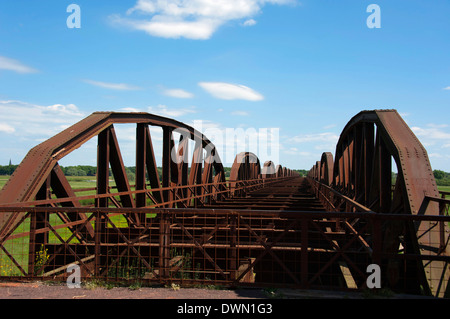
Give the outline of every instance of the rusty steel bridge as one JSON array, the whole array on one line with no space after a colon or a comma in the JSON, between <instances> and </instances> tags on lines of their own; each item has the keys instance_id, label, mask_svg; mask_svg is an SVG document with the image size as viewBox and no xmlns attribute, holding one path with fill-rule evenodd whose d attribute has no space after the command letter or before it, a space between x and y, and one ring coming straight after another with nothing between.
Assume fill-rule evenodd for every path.
<instances>
[{"instance_id":1,"label":"rusty steel bridge","mask_svg":"<svg viewBox=\"0 0 450 319\"><path fill-rule=\"evenodd\" d=\"M178 121L146 113L96 112L30 150L0 193L0 279L18 279L67 280L69 265L76 264L81 268L82 280L135 281L151 284L210 284L227 286L282 287L312 289L367 290L368 265L379 265L381 272L381 287L404 293L448 297L449 264L450 258L449 236L448 193L438 191L426 150L395 110L360 111L343 129L334 153L324 152L305 177L272 161L261 163L256 154L248 152L237 154L228 179L215 147L202 133ZM57 162L93 138L97 139L97 170L94 188L74 190ZM114 127L125 124L136 124L136 171L133 183L128 178ZM162 129L162 146L157 148L149 127ZM158 174L157 157L162 160L162 174ZM174 132L184 131L176 141ZM156 154L155 149L161 149L163 154Z\"/></svg>"}]
</instances>

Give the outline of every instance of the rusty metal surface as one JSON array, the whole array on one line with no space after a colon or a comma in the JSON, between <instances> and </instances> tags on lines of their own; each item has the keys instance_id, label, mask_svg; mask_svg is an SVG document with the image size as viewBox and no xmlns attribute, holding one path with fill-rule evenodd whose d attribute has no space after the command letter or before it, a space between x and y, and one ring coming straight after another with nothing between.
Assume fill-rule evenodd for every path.
<instances>
[{"instance_id":1,"label":"rusty metal surface","mask_svg":"<svg viewBox=\"0 0 450 319\"><path fill-rule=\"evenodd\" d=\"M131 280L126 274L132 269L137 280L164 283L176 282L205 284L291 286L304 288L365 289L365 267L371 263L380 264L385 272L383 284L398 290L443 296L448 285L449 271L448 199L438 193L426 151L395 110L391 110L362 111L351 119L342 132L334 155L327 151L313 166L305 180L292 170L267 160L262 167L256 154L245 152L236 155L228 180L214 145L200 132L178 121L146 113L97 112L31 150L0 193L0 266L14 267L17 276L35 278L63 278L70 261L81 265L84 277L111 280ZM95 194L86 195L86 189L72 189L57 162L91 138L97 138L97 170ZM114 125L136 124L136 179L134 184L128 180ZM149 126L161 127L163 133L162 154L156 154ZM162 175L158 173L156 158L162 159ZM393 163L399 175L392 186ZM190 160L188 147L193 140L195 145ZM182 132L179 141L175 141L174 132Z\"/></svg>"},{"instance_id":2,"label":"rusty metal surface","mask_svg":"<svg viewBox=\"0 0 450 319\"><path fill-rule=\"evenodd\" d=\"M318 163L309 172L310 178L328 185L348 198L363 205L368 209L380 213L387 213L421 215L439 215L439 204L435 201L429 201L427 205L423 205L425 197L440 198L426 150L411 130L395 110L362 111L352 118L343 130L336 147L332 181L324 181ZM430 232L434 224L422 222L407 223L388 223L385 227L383 242L384 249L392 253L406 249L418 255L437 256L449 256L450 248L446 245L442 246L439 232ZM417 276L421 278L424 289L434 295L443 296L450 276L447 263L438 261L433 263L429 262L424 263L418 260L416 265L409 266L418 270ZM396 263L387 261L388 275L393 286L399 279L402 271ZM330 203L331 195L328 191L325 201L329 202L329 207L335 211L339 204L341 209L347 209L346 204ZM324 161L331 162L329 155L324 153L321 161L324 168ZM392 182L392 170L397 171L396 182ZM448 224L443 225L443 232L448 234ZM319 185L316 190L327 188Z\"/></svg>"},{"instance_id":3,"label":"rusty metal surface","mask_svg":"<svg viewBox=\"0 0 450 319\"><path fill-rule=\"evenodd\" d=\"M42 247L51 247L50 234L60 238L55 229L67 229L71 234L68 241L75 240L87 251L94 245L89 256L78 256L68 245L57 248L57 254L70 255L81 263L94 258L98 269L101 260L102 242L110 239L103 233L108 231L108 225L115 227L107 213L103 218L93 218L92 208L125 208L129 210L122 215L129 231L141 228L147 229L148 217L138 209L155 209L159 207L178 209L189 207L203 207L231 196L236 192L242 195L268 185L291 177L293 171L280 169L278 175L262 177L257 156L249 153L237 154L231 180L226 181L222 163L214 145L198 131L178 121L145 113L131 113L97 112L37 146L29 152L0 193L0 206L30 207L61 207L55 214L63 224L50 226L50 212L15 209L4 210L0 217L0 241L2 249L22 274L35 275ZM95 195L81 195L86 191L72 189L58 164L59 160L92 138L97 138L97 167ZM136 123L136 184L131 184L127 176L114 124ZM160 265L164 270L169 262L166 256L169 252L167 247L169 226L165 218L158 218L159 237ZM26 250L27 265L20 265L3 244L25 236L27 243L21 247ZM158 126L163 130L162 151L162 175L157 171L155 149L148 126ZM189 160L189 140L194 142L193 158ZM26 223L29 219L30 230L18 235ZM174 132L181 134L178 146L174 138ZM114 188L110 184L111 177L115 183ZM61 208L74 208L74 210L65 210Z\"/></svg>"},{"instance_id":4,"label":"rusty metal surface","mask_svg":"<svg viewBox=\"0 0 450 319\"><path fill-rule=\"evenodd\" d=\"M166 147L163 156L163 174L162 187L184 184L188 184L187 179L187 171L181 163L179 169L170 163L170 152L173 141L172 133L175 129L187 131L189 138L199 142L195 149L206 150L206 159L202 159L202 154L195 152L197 158L193 159L193 172L197 172L198 176L191 175L188 180L191 185L209 181L223 182L225 179L222 164L213 144L204 136L195 129L175 120L146 113L95 112L91 115L30 150L19 166L0 192L0 204L11 204L30 201L35 199L39 191L59 160L92 138L98 136L100 149L98 162L97 191L105 193L108 188L108 176L98 178L102 171L107 170L110 165L115 177L119 191L131 191L125 172L113 125L117 123L133 123L140 124L144 128L150 125L162 127L168 137L164 143ZM146 132L147 141L137 138L137 149L146 149L141 154L149 156L145 159L139 158L137 166L144 168L139 164L144 163L151 179L152 187L161 187L153 179L157 177L156 167L150 135L148 128ZM0 218L0 236L3 236L21 215L4 214ZM121 199L124 206L133 206L134 202L127 199L127 195L122 195ZM141 169L139 178L141 182L146 170ZM162 196L173 196L168 192L164 192ZM65 184L64 177L59 175L62 180L58 181ZM174 200L164 197L165 201ZM155 194L155 198L159 198L159 194ZM207 163L206 160L215 159ZM103 202L98 205L107 205Z\"/></svg>"},{"instance_id":5,"label":"rusty metal surface","mask_svg":"<svg viewBox=\"0 0 450 319\"><path fill-rule=\"evenodd\" d=\"M324 152L322 155L320 163L320 171L321 175L320 176L320 180L321 182L327 184L325 185L329 185L332 183L333 179L333 157L332 153L328 152Z\"/></svg>"},{"instance_id":6,"label":"rusty metal surface","mask_svg":"<svg viewBox=\"0 0 450 319\"><path fill-rule=\"evenodd\" d=\"M4 241L0 241L0 246L15 264L14 278L39 278L45 280L67 280L67 264L76 262L81 268L83 281L94 279L113 281L123 280L153 283L204 284L217 284L229 286L287 287L309 289L366 289L366 266L380 258L394 258L403 265L418 258L414 253L391 254L383 250L380 244L382 237L380 225L387 221L417 221L450 222L450 216L435 216L396 214L378 214L367 212L336 212L265 209L213 208L209 209L181 208L177 209L161 208L154 209L154 217L147 217L148 210L144 208L31 207L2 207L0 211L27 212L27 220L38 214L46 214L50 217L38 233L54 236L45 246L45 258L40 259L31 267L27 267L28 255L21 255L21 242L26 243L34 231L17 231ZM96 235L103 239L85 243L77 242L65 225L57 222L56 214L73 212L90 214L89 220L73 222L72 226L106 221L108 227L96 228ZM124 227L122 221L129 212L144 216L145 223L135 229ZM401 291L416 294L420 293L412 283L417 284L417 279L412 275L404 283ZM449 262L449 256L420 256L425 261ZM298 178L295 183L304 184Z\"/></svg>"}]
</instances>

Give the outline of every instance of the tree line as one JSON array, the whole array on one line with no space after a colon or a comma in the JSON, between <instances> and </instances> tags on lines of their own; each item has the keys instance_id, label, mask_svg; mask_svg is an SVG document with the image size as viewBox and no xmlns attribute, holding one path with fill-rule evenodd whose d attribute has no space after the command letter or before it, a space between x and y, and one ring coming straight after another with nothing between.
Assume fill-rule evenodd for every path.
<instances>
[{"instance_id":1,"label":"tree line","mask_svg":"<svg viewBox=\"0 0 450 319\"><path fill-rule=\"evenodd\" d=\"M71 166L61 167L61 168L66 176L96 176L96 166L80 165L77 166ZM450 173L440 170L433 170L437 185L442 186L450 186ZM0 175L12 175L12 174L19 165L9 165L1 166L0 164ZM134 181L136 168L132 166L133 167L126 167L125 169L129 180ZM298 169L293 171L300 173L300 176L305 176L308 174L308 170ZM224 167L225 174L226 178L230 176L231 167ZM161 178L162 174L162 168L158 167L158 172Z\"/></svg>"},{"instance_id":2,"label":"tree line","mask_svg":"<svg viewBox=\"0 0 450 319\"><path fill-rule=\"evenodd\" d=\"M62 170L66 176L95 176L97 168L96 166L82 165L75 166L67 166L65 167L61 166ZM0 175L12 175L12 174L19 165L9 165L1 166L0 164ZM131 180L135 180L135 174L136 168L133 166L129 167L125 167L126 172L128 176ZM306 176L309 170L301 170L293 170L300 174L300 176ZM231 167L224 167L225 176L230 177ZM163 174L162 173L162 167L157 167L159 175Z\"/></svg>"},{"instance_id":3,"label":"tree line","mask_svg":"<svg viewBox=\"0 0 450 319\"><path fill-rule=\"evenodd\" d=\"M442 186L450 186L450 173L442 171L443 170L433 170L433 173L436 180L437 185Z\"/></svg>"}]
</instances>

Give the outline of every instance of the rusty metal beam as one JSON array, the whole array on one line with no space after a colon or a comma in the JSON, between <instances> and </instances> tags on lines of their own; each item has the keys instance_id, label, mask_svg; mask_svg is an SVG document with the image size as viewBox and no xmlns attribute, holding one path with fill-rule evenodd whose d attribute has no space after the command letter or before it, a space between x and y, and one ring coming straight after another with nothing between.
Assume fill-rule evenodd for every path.
<instances>
[{"instance_id":1,"label":"rusty metal beam","mask_svg":"<svg viewBox=\"0 0 450 319\"><path fill-rule=\"evenodd\" d=\"M439 205L435 202L419 212L425 197L440 198L426 150L408 126L395 110L362 111L352 118L344 128L336 147L332 187L343 193L349 198L379 213L388 213L433 215L439 213ZM430 224L417 222L405 225L397 223L391 223L385 227L384 247L392 252L398 251L400 246L400 238L404 237L407 242L403 242L406 248L418 255L434 256L439 249L435 246L439 241L440 234L430 231ZM442 296L445 289L437 288L442 280L447 283L450 277L450 271L445 264L436 265L426 264L418 260L416 267L409 271L419 270L418 278L426 278L421 283L425 290L429 289L430 294ZM395 163L395 168L398 173L396 181L392 186L392 163ZM313 166L308 176L317 180L317 167ZM450 248L448 244L440 253L450 255ZM333 207L343 206L331 203ZM392 280L395 284L398 278Z\"/></svg>"}]
</instances>

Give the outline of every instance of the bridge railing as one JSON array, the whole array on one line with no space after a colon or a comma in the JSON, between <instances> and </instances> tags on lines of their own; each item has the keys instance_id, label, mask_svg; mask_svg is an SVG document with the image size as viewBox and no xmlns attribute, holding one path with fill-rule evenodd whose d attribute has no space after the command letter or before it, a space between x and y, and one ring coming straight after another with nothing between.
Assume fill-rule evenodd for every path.
<instances>
[{"instance_id":1,"label":"bridge railing","mask_svg":"<svg viewBox=\"0 0 450 319\"><path fill-rule=\"evenodd\" d=\"M416 215L397 213L375 212L335 189L313 178L308 177L311 190L322 203L328 212L365 212L383 220L382 227L380 231L381 245L382 249L375 259L380 260L384 259L387 267L394 268L388 276L395 277L406 276L406 273L415 273L416 278L427 278L428 284L436 296L443 296L448 285L445 274L450 257L447 252L450 246L449 217L450 200L446 198L450 193L446 192L440 192L441 197L427 196L426 194ZM406 236L396 235L405 233L405 229L412 233L417 232L423 234L415 238L406 239ZM399 276L399 268L400 262L404 267L404 274ZM421 243L425 236L427 245ZM406 215L412 216L406 219Z\"/></svg>"},{"instance_id":2,"label":"bridge railing","mask_svg":"<svg viewBox=\"0 0 450 319\"><path fill-rule=\"evenodd\" d=\"M383 239L383 226L386 222L409 223L450 223L450 216L379 214L368 212L317 212L225 209L163 208L141 208L1 207L0 213L13 212L25 213L22 221L4 237L0 239L0 277L20 279L67 280L69 264L80 266L82 283L93 279L108 281L129 281L145 283L212 284L230 286L257 286L357 290L366 290L369 277L368 266L374 264L381 267L381 286L417 294L421 293L416 274L410 273L398 274L399 269L415 269L410 266L420 262L450 262L450 256L440 255L417 255L405 248L394 254L385 249ZM137 214L146 222L135 228L128 227L127 216L132 213ZM84 213L88 219L69 222L64 222L64 216L72 213ZM94 236L88 240L83 231L88 223L93 226ZM432 227L429 232L439 231L438 227Z\"/></svg>"},{"instance_id":3,"label":"bridge railing","mask_svg":"<svg viewBox=\"0 0 450 319\"><path fill-rule=\"evenodd\" d=\"M307 177L309 183L313 192L317 198L321 201L325 208L329 212L337 212L341 211L350 212L354 211L357 212L373 212L372 210L343 194L331 187L312 178Z\"/></svg>"},{"instance_id":4,"label":"bridge railing","mask_svg":"<svg viewBox=\"0 0 450 319\"><path fill-rule=\"evenodd\" d=\"M231 197L242 196L255 190L288 180L294 178L291 176L285 176L281 177L261 178L242 180L228 180L224 182L216 182L188 185L177 185L155 189L148 188L143 190L136 190L132 184L129 191L116 191L116 186L110 186L108 194L100 194L80 195L71 197L55 198L17 203L0 204L0 207L12 207L16 206L25 207L30 207L46 205L51 205L53 206L75 201L80 201L89 202L83 207L95 207L95 203L102 199L110 199L110 204L114 207L119 208L118 202L120 197L125 195L130 196L135 196L138 194L146 194L148 198L146 208L171 207L179 206L184 208L189 207L197 207L196 203L200 202L199 206L205 203L210 203L222 197ZM172 200L166 200L159 203L152 194L155 192L168 194ZM97 189L94 187L90 188L79 188L74 190L75 194L92 192Z\"/></svg>"},{"instance_id":5,"label":"bridge railing","mask_svg":"<svg viewBox=\"0 0 450 319\"><path fill-rule=\"evenodd\" d=\"M440 192L441 198L433 197L429 196L425 196L422 204L419 210L419 215L422 215L427 209L430 203L433 202L438 203L439 207L439 212L438 212L440 216L449 216L450 200L445 197L450 195L450 192ZM439 232L439 244L438 248L439 252L445 252L448 245L450 245L449 240L449 236L448 229L445 224L445 221L441 221L435 225ZM450 224L447 223L447 226L450 226Z\"/></svg>"}]
</instances>

